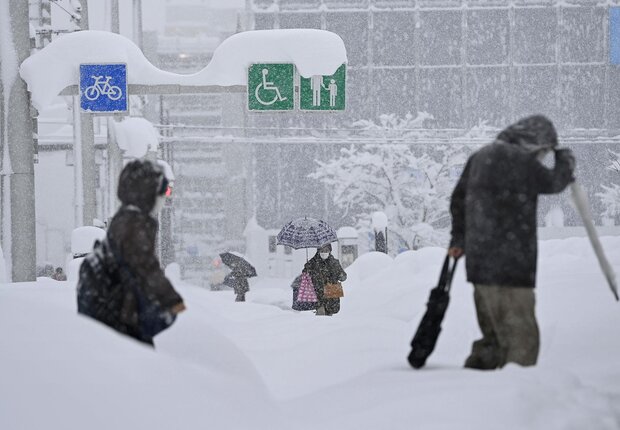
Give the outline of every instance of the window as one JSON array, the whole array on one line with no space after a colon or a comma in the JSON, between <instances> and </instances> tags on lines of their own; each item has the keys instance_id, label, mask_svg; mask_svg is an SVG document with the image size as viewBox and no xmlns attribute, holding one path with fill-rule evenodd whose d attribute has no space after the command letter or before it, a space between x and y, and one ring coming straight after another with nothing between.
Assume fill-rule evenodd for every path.
<instances>
[{"instance_id":1,"label":"window","mask_svg":"<svg viewBox=\"0 0 620 430\"><path fill-rule=\"evenodd\" d=\"M562 68L560 75L560 87L561 125L567 128L602 128L604 124L603 102L604 98L605 66L573 66Z\"/></svg>"},{"instance_id":2,"label":"window","mask_svg":"<svg viewBox=\"0 0 620 430\"><path fill-rule=\"evenodd\" d=\"M419 88L419 105L416 110L431 113L437 122L438 127L442 128L463 127L462 102L462 93L463 89L462 80L462 73L460 69L444 68L427 68L420 70L418 86Z\"/></svg>"},{"instance_id":3,"label":"window","mask_svg":"<svg viewBox=\"0 0 620 430\"><path fill-rule=\"evenodd\" d=\"M462 23L462 15L460 11L429 11L420 13L419 30L419 36L416 41L419 52L419 63L423 65L457 65L461 63Z\"/></svg>"},{"instance_id":4,"label":"window","mask_svg":"<svg viewBox=\"0 0 620 430\"><path fill-rule=\"evenodd\" d=\"M396 114L401 117L409 113L415 114L418 109L415 108L415 95L416 87L414 69L378 69L373 72L372 78L375 84L370 86L375 88L371 89L372 98L376 106L376 112L377 116L381 114Z\"/></svg>"},{"instance_id":5,"label":"window","mask_svg":"<svg viewBox=\"0 0 620 430\"><path fill-rule=\"evenodd\" d=\"M387 66L412 65L415 63L415 48L413 35L415 24L413 12L407 12L400 11L396 12L378 12L374 14L373 46L374 60L374 64Z\"/></svg>"},{"instance_id":6,"label":"window","mask_svg":"<svg viewBox=\"0 0 620 430\"><path fill-rule=\"evenodd\" d=\"M476 65L489 64L501 64L506 62L508 58L509 40L509 30L510 26L507 9L503 10L477 10L468 12L467 17L468 32L466 41L467 45L467 55L468 63Z\"/></svg>"},{"instance_id":7,"label":"window","mask_svg":"<svg viewBox=\"0 0 620 430\"><path fill-rule=\"evenodd\" d=\"M562 8L562 26L560 30L561 58L563 62L590 62L603 61L605 52L604 45L604 21L606 13L604 8L600 7L596 8Z\"/></svg>"},{"instance_id":8,"label":"window","mask_svg":"<svg viewBox=\"0 0 620 430\"><path fill-rule=\"evenodd\" d=\"M555 53L557 29L557 17L555 8L534 8L518 9L515 9L515 32L514 30L515 61L522 64L541 63L555 63Z\"/></svg>"},{"instance_id":9,"label":"window","mask_svg":"<svg viewBox=\"0 0 620 430\"><path fill-rule=\"evenodd\" d=\"M468 69L467 80L468 127L476 125L482 121L487 121L488 125L494 126L500 128L510 121L510 72L508 67L501 66L497 67L476 67Z\"/></svg>"},{"instance_id":10,"label":"window","mask_svg":"<svg viewBox=\"0 0 620 430\"><path fill-rule=\"evenodd\" d=\"M360 65L365 65L367 62L368 16L366 13L356 13L349 12L345 13L330 13L326 14L326 30L331 31L339 35L343 40L347 49L348 65L354 67Z\"/></svg>"},{"instance_id":11,"label":"window","mask_svg":"<svg viewBox=\"0 0 620 430\"><path fill-rule=\"evenodd\" d=\"M519 118L536 112L544 114L554 120L558 115L556 102L557 100L557 68L554 66L525 66L515 68L515 81L514 85L515 91L514 97L515 103L515 117Z\"/></svg>"}]
</instances>

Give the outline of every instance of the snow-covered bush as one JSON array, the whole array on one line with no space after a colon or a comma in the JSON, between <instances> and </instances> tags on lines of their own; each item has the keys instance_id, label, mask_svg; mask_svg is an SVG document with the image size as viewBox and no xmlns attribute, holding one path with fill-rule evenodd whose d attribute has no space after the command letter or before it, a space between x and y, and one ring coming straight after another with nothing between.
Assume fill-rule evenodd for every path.
<instances>
[{"instance_id":1,"label":"snow-covered bush","mask_svg":"<svg viewBox=\"0 0 620 430\"><path fill-rule=\"evenodd\" d=\"M346 213L361 213L357 228L363 231L371 231L371 214L376 211L384 211L389 220L388 231L389 249L396 252L428 245L446 245L450 221L448 208L451 192L466 159L467 149L463 144L445 144L432 146L402 143L389 143L389 139L378 139L376 143L355 145L342 149L339 157L325 162L317 161L318 168L309 176L324 183L332 195L335 204L344 209ZM371 130L387 129L386 135L393 136L400 127L400 136L405 138L424 122L411 117L399 119L391 115L382 115L380 124L373 124L368 121L358 121L356 125L362 125ZM419 113L418 118L433 118L427 114Z\"/></svg>"}]
</instances>

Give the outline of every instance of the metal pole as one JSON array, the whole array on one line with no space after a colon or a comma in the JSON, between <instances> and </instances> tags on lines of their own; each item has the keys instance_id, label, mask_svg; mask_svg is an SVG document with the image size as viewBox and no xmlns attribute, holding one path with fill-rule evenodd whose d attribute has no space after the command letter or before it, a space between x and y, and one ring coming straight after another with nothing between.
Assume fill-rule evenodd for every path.
<instances>
[{"instance_id":1,"label":"metal pole","mask_svg":"<svg viewBox=\"0 0 620 430\"><path fill-rule=\"evenodd\" d=\"M93 119L91 114L85 113L80 113L80 126L82 173L83 208L82 225L88 226L93 225L93 219L97 217L96 212L96 171L94 134Z\"/></svg>"},{"instance_id":2,"label":"metal pole","mask_svg":"<svg viewBox=\"0 0 620 430\"><path fill-rule=\"evenodd\" d=\"M142 51L143 48L143 36L142 13L142 0L133 0L133 20L134 26L133 24L134 41Z\"/></svg>"},{"instance_id":3,"label":"metal pole","mask_svg":"<svg viewBox=\"0 0 620 430\"><path fill-rule=\"evenodd\" d=\"M116 197L117 181L123 166L123 158L121 149L119 147L112 128L117 121L116 117L108 118L107 126L108 130L108 179L109 183L108 192L108 213L104 217L112 216L116 209L118 202ZM119 13L119 0L111 0L111 32L120 34Z\"/></svg>"},{"instance_id":4,"label":"metal pole","mask_svg":"<svg viewBox=\"0 0 620 430\"><path fill-rule=\"evenodd\" d=\"M119 14L119 1L117 0L110 0L111 2L111 32L119 34L120 33Z\"/></svg>"},{"instance_id":5,"label":"metal pole","mask_svg":"<svg viewBox=\"0 0 620 430\"><path fill-rule=\"evenodd\" d=\"M82 225L88 226L93 224L93 220L96 216L96 167L95 158L94 135L93 118L92 114L80 112L79 137L78 145L81 145L81 157L82 201L83 205L82 216L80 221ZM81 13L80 26L81 30L88 30L88 1L83 1Z\"/></svg>"},{"instance_id":6,"label":"metal pole","mask_svg":"<svg viewBox=\"0 0 620 430\"><path fill-rule=\"evenodd\" d=\"M74 226L79 226L83 225L83 189L82 166L82 161L81 126L80 100L79 96L73 96L73 151L74 179L75 183L74 190Z\"/></svg>"},{"instance_id":7,"label":"metal pole","mask_svg":"<svg viewBox=\"0 0 620 430\"><path fill-rule=\"evenodd\" d=\"M14 66L12 81L2 81L5 126L2 137L8 144L8 155L5 159L11 166L3 166L4 174L9 175L10 207L5 209L10 217L10 248L11 274L13 282L36 281L36 234L35 211L34 152L32 126L29 98L25 82L19 77L17 67L30 55L29 10L28 2L21 0L10 0L9 13L11 17L12 45L7 43L9 49L13 48L16 62ZM11 67L8 62L3 68Z\"/></svg>"}]
</instances>

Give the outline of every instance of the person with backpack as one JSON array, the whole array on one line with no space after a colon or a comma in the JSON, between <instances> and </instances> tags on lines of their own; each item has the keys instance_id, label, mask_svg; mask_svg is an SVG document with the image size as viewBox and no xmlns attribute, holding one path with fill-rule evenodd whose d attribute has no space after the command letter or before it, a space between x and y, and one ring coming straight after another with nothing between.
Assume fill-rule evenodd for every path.
<instances>
[{"instance_id":1,"label":"person with backpack","mask_svg":"<svg viewBox=\"0 0 620 430\"><path fill-rule=\"evenodd\" d=\"M465 367L484 370L500 368L510 362L525 366L536 365L539 352L539 330L535 315L535 297L534 293L537 258L537 202L539 194L553 194L561 192L573 180L574 158L570 149L557 149L558 137L552 122L541 114L523 119L503 130L492 143L482 148L470 156L451 197L452 236L448 254L456 258L465 255L467 280L474 284L474 299L478 321L483 337L473 343L471 354L466 360ZM555 155L555 166L547 169L540 161L546 154L553 151Z\"/></svg>"},{"instance_id":2,"label":"person with backpack","mask_svg":"<svg viewBox=\"0 0 620 430\"><path fill-rule=\"evenodd\" d=\"M78 311L105 323L120 332L152 346L154 335L171 325L178 313L185 310L184 302L165 275L155 254L155 246L158 227L158 214L164 204L168 182L159 166L147 160L133 160L126 165L120 175L117 194L122 204L110 223L104 243L97 243L93 252L87 256L81 266L78 287Z\"/></svg>"}]
</instances>

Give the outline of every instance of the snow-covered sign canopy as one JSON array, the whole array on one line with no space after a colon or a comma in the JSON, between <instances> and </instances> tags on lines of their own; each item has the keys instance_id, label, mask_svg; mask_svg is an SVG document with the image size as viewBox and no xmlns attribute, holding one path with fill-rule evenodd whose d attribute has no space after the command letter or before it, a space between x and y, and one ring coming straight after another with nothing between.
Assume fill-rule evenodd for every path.
<instances>
[{"instance_id":1,"label":"snow-covered sign canopy","mask_svg":"<svg viewBox=\"0 0 620 430\"><path fill-rule=\"evenodd\" d=\"M222 86L247 85L247 68L252 63L293 63L302 76L307 77L314 75L332 75L347 59L343 41L337 34L328 31L309 29L288 29L283 30L266 30L242 32L227 38L215 51L212 59L206 67L195 74L185 75L162 71L148 61L139 48L130 40L118 34L101 31L81 31L62 36L22 62L20 73L32 95L32 103L39 110L48 105L65 88L79 83L79 64L127 63L128 84L152 86L161 85L206 86Z\"/></svg>"}]
</instances>

